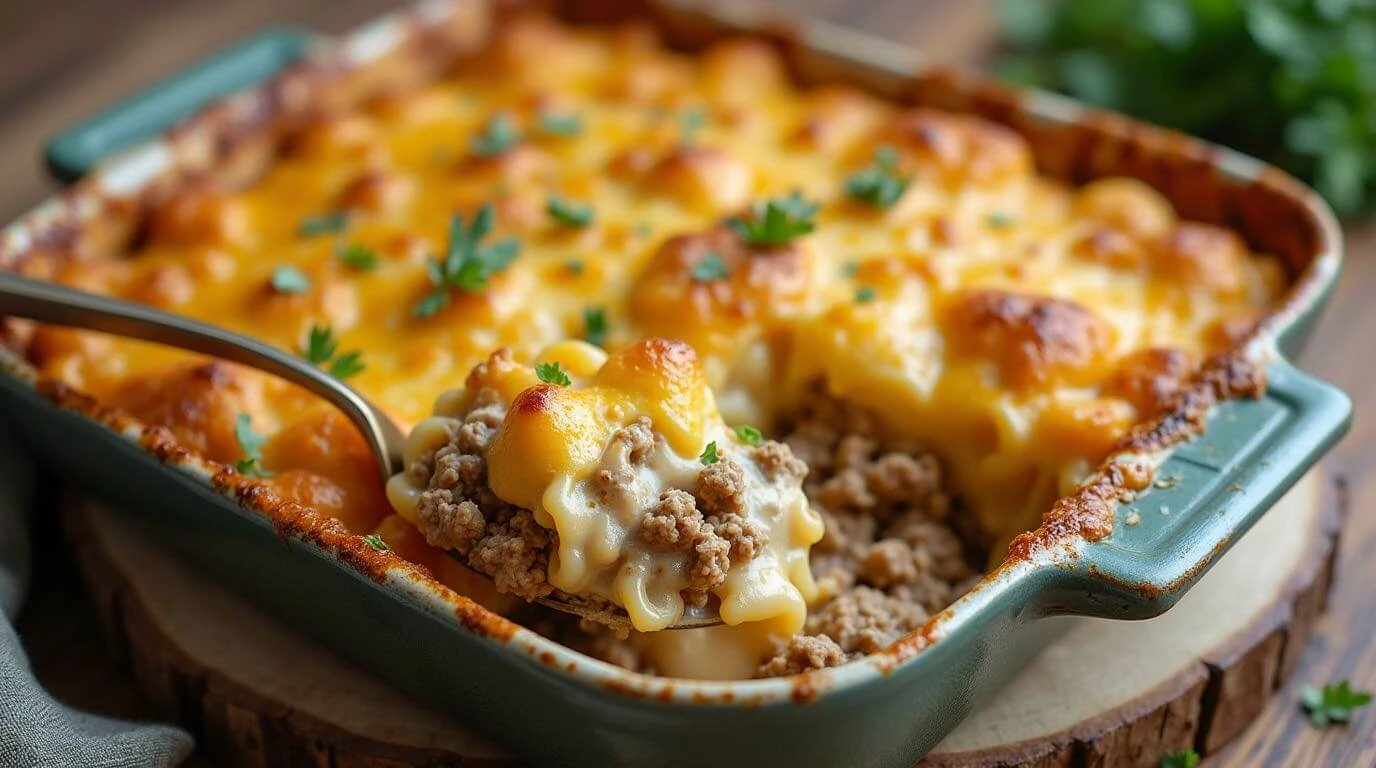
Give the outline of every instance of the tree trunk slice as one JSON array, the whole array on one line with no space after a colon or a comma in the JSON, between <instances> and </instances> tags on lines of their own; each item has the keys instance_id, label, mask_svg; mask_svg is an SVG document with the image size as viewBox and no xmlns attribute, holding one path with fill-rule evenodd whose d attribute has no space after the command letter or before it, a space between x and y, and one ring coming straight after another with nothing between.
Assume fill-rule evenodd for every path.
<instances>
[{"instance_id":1,"label":"tree trunk slice","mask_svg":"<svg viewBox=\"0 0 1376 768\"><path fill-rule=\"evenodd\" d=\"M1076 622L996 698L942 742L922 763L933 766L1158 766L1163 755L1188 747L1211 753L1246 727L1290 673L1326 600L1332 576L1341 497L1333 483L1315 471L1302 480L1170 613L1144 623L1061 619ZM66 505L65 522L105 629L155 707L192 731L205 753L230 765L266 766L307 764L335 768L376 768L409 765L517 766L517 761L455 720L411 703L403 694L289 629L137 535L133 528L88 500Z\"/></svg>"}]
</instances>

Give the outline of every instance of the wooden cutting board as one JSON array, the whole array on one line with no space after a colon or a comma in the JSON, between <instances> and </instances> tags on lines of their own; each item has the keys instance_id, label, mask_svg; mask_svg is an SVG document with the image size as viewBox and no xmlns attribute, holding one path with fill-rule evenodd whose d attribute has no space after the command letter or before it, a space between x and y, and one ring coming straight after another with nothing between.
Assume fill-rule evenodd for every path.
<instances>
[{"instance_id":1,"label":"wooden cutting board","mask_svg":"<svg viewBox=\"0 0 1376 768\"><path fill-rule=\"evenodd\" d=\"M934 766L1158 766L1163 755L1187 746L1211 753L1245 727L1289 675L1329 591L1339 518L1338 497L1331 482L1316 471L1305 478L1167 615L1144 622L1078 621L1061 637L995 699L951 734L923 764ZM397 766L402 765L518 766L517 762L455 719L409 702L403 694L275 621L147 541L96 503L79 500L66 506L64 520L108 635L132 666L139 684L161 712L192 730L204 752L231 765Z\"/></svg>"}]
</instances>

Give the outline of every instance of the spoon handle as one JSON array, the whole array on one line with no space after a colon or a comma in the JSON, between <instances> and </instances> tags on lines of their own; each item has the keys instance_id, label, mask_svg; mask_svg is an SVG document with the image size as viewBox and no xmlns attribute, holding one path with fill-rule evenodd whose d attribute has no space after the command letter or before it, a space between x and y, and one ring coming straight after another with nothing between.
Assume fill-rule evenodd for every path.
<instances>
[{"instance_id":1,"label":"spoon handle","mask_svg":"<svg viewBox=\"0 0 1376 768\"><path fill-rule=\"evenodd\" d=\"M405 437L389 418L355 391L301 358L242 334L142 305L5 273L0 273L0 315L11 315L50 324L83 329L158 343L220 358L261 370L297 384L328 401L348 416L368 442L384 481L401 468Z\"/></svg>"}]
</instances>

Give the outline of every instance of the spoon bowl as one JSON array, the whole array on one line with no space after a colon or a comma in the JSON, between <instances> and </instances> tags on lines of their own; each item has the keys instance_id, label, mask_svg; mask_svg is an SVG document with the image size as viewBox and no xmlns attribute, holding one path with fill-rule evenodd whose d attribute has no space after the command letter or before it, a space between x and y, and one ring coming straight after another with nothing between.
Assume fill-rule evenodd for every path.
<instances>
[{"instance_id":1,"label":"spoon bowl","mask_svg":"<svg viewBox=\"0 0 1376 768\"><path fill-rule=\"evenodd\" d=\"M278 376L321 397L343 412L360 431L373 455L382 482L404 469L405 434L384 412L352 388L303 359L240 333L139 304L0 272L0 315L20 317L48 324L82 329L157 343L224 359ZM622 610L608 611L605 606L560 593L537 601L542 605L621 629L631 629L629 617ZM706 627L721 623L720 616L687 612L671 629ZM449 556L464 562L452 551Z\"/></svg>"}]
</instances>

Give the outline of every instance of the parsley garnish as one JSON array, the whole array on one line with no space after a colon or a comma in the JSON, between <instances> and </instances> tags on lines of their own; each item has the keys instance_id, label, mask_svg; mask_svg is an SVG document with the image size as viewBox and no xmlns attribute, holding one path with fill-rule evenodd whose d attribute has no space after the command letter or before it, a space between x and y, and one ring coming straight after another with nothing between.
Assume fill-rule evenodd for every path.
<instances>
[{"instance_id":1,"label":"parsley garnish","mask_svg":"<svg viewBox=\"0 0 1376 768\"><path fill-rule=\"evenodd\" d=\"M885 146L875 150L873 164L849 177L844 188L848 196L882 209L889 208L901 198L910 184L911 177L900 174L897 165L897 155L892 148Z\"/></svg>"},{"instance_id":2,"label":"parsley garnish","mask_svg":"<svg viewBox=\"0 0 1376 768\"><path fill-rule=\"evenodd\" d=\"M1160 764L1161 768L1197 768L1201 759L1199 754L1193 750L1188 748L1167 755L1162 758Z\"/></svg>"},{"instance_id":3,"label":"parsley garnish","mask_svg":"<svg viewBox=\"0 0 1376 768\"><path fill-rule=\"evenodd\" d=\"M561 367L558 361L535 365L535 371L538 378L543 382L563 386L567 386L571 385L571 379Z\"/></svg>"},{"instance_id":4,"label":"parsley garnish","mask_svg":"<svg viewBox=\"0 0 1376 768\"><path fill-rule=\"evenodd\" d=\"M699 457L700 463L705 466L714 464L720 462L720 457L718 454L717 443L713 440L705 446Z\"/></svg>"},{"instance_id":5,"label":"parsley garnish","mask_svg":"<svg viewBox=\"0 0 1376 768\"><path fill-rule=\"evenodd\" d=\"M338 342L329 326L312 325L308 333L307 343L300 353L308 361L318 366L329 363L327 371L333 377L342 381L363 371L366 366L362 360L360 351L352 351L337 356Z\"/></svg>"},{"instance_id":6,"label":"parsley garnish","mask_svg":"<svg viewBox=\"0 0 1376 768\"><path fill-rule=\"evenodd\" d=\"M813 217L817 211L818 205L809 203L796 190L786 197L774 198L754 206L750 218L730 218L727 223L746 243L756 246L783 246L798 237L812 232L815 228Z\"/></svg>"},{"instance_id":7,"label":"parsley garnish","mask_svg":"<svg viewBox=\"0 0 1376 768\"><path fill-rule=\"evenodd\" d=\"M750 425L739 425L733 428L734 433L737 440L742 443L751 446L756 446L762 441L763 436L760 430Z\"/></svg>"},{"instance_id":8,"label":"parsley garnish","mask_svg":"<svg viewBox=\"0 0 1376 768\"><path fill-rule=\"evenodd\" d=\"M609 331L606 310L600 307L588 307L584 310L583 317L584 330L583 337L587 342L596 346L602 346L606 341Z\"/></svg>"},{"instance_id":9,"label":"parsley garnish","mask_svg":"<svg viewBox=\"0 0 1376 768\"><path fill-rule=\"evenodd\" d=\"M858 303L868 303L877 298L877 293L876 289L870 286L863 286L856 291L854 300Z\"/></svg>"},{"instance_id":10,"label":"parsley garnish","mask_svg":"<svg viewBox=\"0 0 1376 768\"><path fill-rule=\"evenodd\" d=\"M341 262L353 269L361 271L370 271L376 268L378 263L378 256L375 250L360 245L339 243L336 247L335 255Z\"/></svg>"},{"instance_id":11,"label":"parsley garnish","mask_svg":"<svg viewBox=\"0 0 1376 768\"><path fill-rule=\"evenodd\" d=\"M491 205L485 205L474 217L471 226L466 228L462 216L455 214L451 221L450 239L444 257L427 262L427 272L435 289L413 308L414 315L422 318L431 317L447 306L453 289L471 292L483 291L492 276L506 269L520 253L520 242L510 237L484 246L480 242L493 229L495 218Z\"/></svg>"},{"instance_id":12,"label":"parsley garnish","mask_svg":"<svg viewBox=\"0 0 1376 768\"><path fill-rule=\"evenodd\" d=\"M307 237L328 234L339 233L346 229L349 221L347 212L335 212L326 214L307 217L301 221L298 227L299 236Z\"/></svg>"},{"instance_id":13,"label":"parsley garnish","mask_svg":"<svg viewBox=\"0 0 1376 768\"><path fill-rule=\"evenodd\" d=\"M279 293L288 294L301 294L311 289L311 282L305 274L295 267L288 265L282 265L275 268L270 279L272 288Z\"/></svg>"},{"instance_id":14,"label":"parsley garnish","mask_svg":"<svg viewBox=\"0 0 1376 768\"><path fill-rule=\"evenodd\" d=\"M547 200L546 209L547 214L559 224L566 227L575 228L584 228L591 224L594 218L593 208L589 205L572 202L555 195L550 195Z\"/></svg>"},{"instance_id":15,"label":"parsley garnish","mask_svg":"<svg viewBox=\"0 0 1376 768\"><path fill-rule=\"evenodd\" d=\"M706 115L701 109L690 109L681 116L679 123L680 131L680 143L685 146L692 145L696 140L698 134L706 124Z\"/></svg>"},{"instance_id":16,"label":"parsley garnish","mask_svg":"<svg viewBox=\"0 0 1376 768\"><path fill-rule=\"evenodd\" d=\"M581 118L575 114L558 115L554 114L541 114L537 119L537 128L544 133L566 137L574 136L580 133L582 128Z\"/></svg>"},{"instance_id":17,"label":"parsley garnish","mask_svg":"<svg viewBox=\"0 0 1376 768\"><path fill-rule=\"evenodd\" d=\"M240 447L243 457L236 462L236 469L245 476L261 478L271 477L273 473L267 471L261 466L262 456L262 446L266 438L255 433L249 414L240 412L237 416L234 431L235 438Z\"/></svg>"},{"instance_id":18,"label":"parsley garnish","mask_svg":"<svg viewBox=\"0 0 1376 768\"><path fill-rule=\"evenodd\" d=\"M853 278L857 276L859 269L859 262L855 260L847 260L842 267L842 274L848 278Z\"/></svg>"},{"instance_id":19,"label":"parsley garnish","mask_svg":"<svg viewBox=\"0 0 1376 768\"><path fill-rule=\"evenodd\" d=\"M728 267L720 255L715 251L710 251L691 268L691 276L695 282L703 283L726 279L729 274Z\"/></svg>"},{"instance_id":20,"label":"parsley garnish","mask_svg":"<svg viewBox=\"0 0 1376 768\"><path fill-rule=\"evenodd\" d=\"M488 121L481 132L475 136L470 145L472 153L480 157L490 157L502 154L512 148L519 140L519 136L511 119L504 114L498 114Z\"/></svg>"},{"instance_id":21,"label":"parsley garnish","mask_svg":"<svg viewBox=\"0 0 1376 768\"><path fill-rule=\"evenodd\" d=\"M1003 213L996 212L988 215L985 222L992 228L999 229L1004 229L1010 227L1015 223L1015 219L1010 215Z\"/></svg>"},{"instance_id":22,"label":"parsley garnish","mask_svg":"<svg viewBox=\"0 0 1376 768\"><path fill-rule=\"evenodd\" d=\"M362 537L365 542L373 549L380 552L385 552L390 550L390 547L383 541L381 537L375 534L370 534Z\"/></svg>"},{"instance_id":23,"label":"parsley garnish","mask_svg":"<svg viewBox=\"0 0 1376 768\"><path fill-rule=\"evenodd\" d=\"M1372 692L1350 689L1348 681L1342 681L1336 684L1326 685L1321 689L1306 685L1301 689L1300 698L1303 708L1308 711L1310 722L1317 727L1323 727L1333 723L1348 723L1353 711L1368 704L1372 699Z\"/></svg>"},{"instance_id":24,"label":"parsley garnish","mask_svg":"<svg viewBox=\"0 0 1376 768\"><path fill-rule=\"evenodd\" d=\"M574 275L579 275L583 274L585 267L584 263L578 259L569 259L564 265L569 272Z\"/></svg>"}]
</instances>

